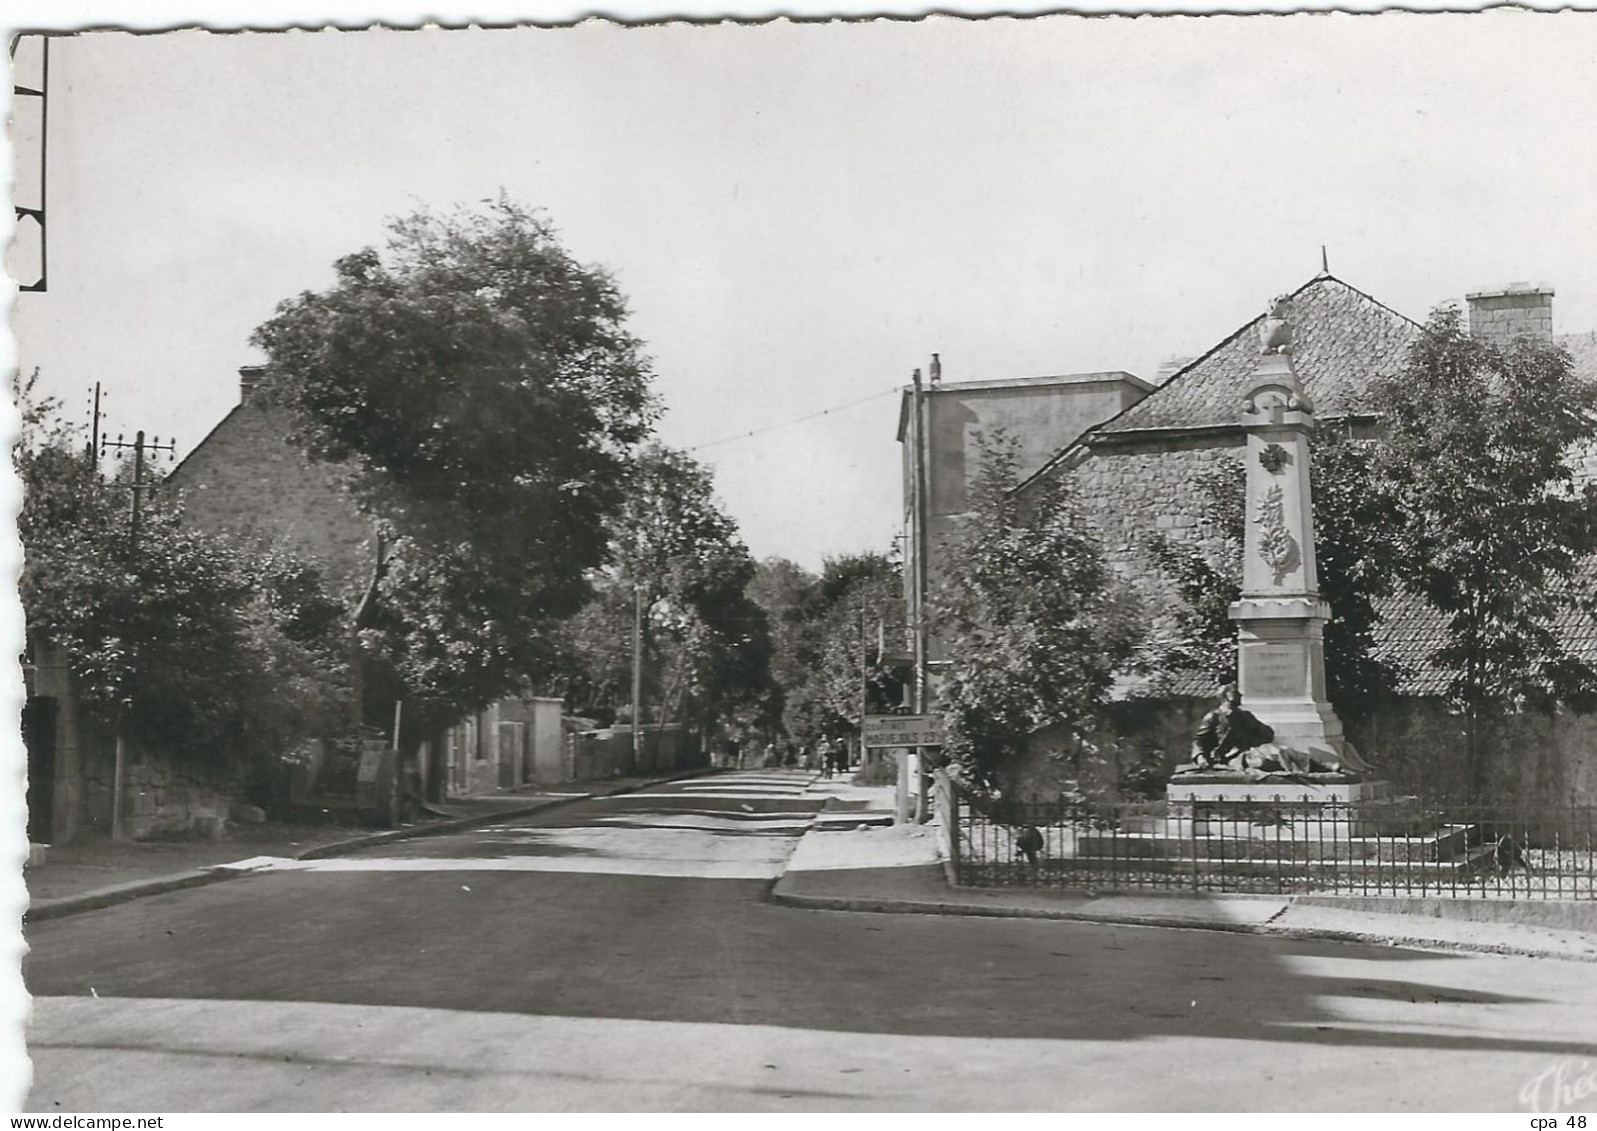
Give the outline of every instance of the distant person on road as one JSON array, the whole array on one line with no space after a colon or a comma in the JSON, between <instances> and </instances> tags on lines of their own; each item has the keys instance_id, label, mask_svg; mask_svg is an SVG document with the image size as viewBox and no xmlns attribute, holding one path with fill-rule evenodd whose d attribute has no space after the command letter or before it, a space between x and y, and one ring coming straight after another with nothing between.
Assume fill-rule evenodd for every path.
<instances>
[{"instance_id":1,"label":"distant person on road","mask_svg":"<svg viewBox=\"0 0 1597 1131\"><path fill-rule=\"evenodd\" d=\"M835 765L834 739L827 738L822 740L819 745L819 750L822 766L823 778L830 780L833 776Z\"/></svg>"},{"instance_id":2,"label":"distant person on road","mask_svg":"<svg viewBox=\"0 0 1597 1131\"><path fill-rule=\"evenodd\" d=\"M846 745L838 740L834 739L830 750L831 764L836 773L840 775L846 774L848 766L848 753Z\"/></svg>"}]
</instances>

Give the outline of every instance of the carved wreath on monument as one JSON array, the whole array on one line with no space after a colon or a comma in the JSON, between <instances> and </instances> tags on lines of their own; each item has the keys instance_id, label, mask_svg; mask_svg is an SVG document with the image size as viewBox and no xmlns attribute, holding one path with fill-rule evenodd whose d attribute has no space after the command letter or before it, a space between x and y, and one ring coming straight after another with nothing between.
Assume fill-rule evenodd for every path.
<instances>
[{"instance_id":1,"label":"carved wreath on monument","mask_svg":"<svg viewBox=\"0 0 1597 1131\"><path fill-rule=\"evenodd\" d=\"M1296 569L1301 560L1299 546L1286 527L1284 512L1284 495L1281 486L1274 485L1264 492L1259 501L1254 520L1260 525L1259 553L1262 560L1271 568L1275 584L1280 585L1286 576Z\"/></svg>"}]
</instances>

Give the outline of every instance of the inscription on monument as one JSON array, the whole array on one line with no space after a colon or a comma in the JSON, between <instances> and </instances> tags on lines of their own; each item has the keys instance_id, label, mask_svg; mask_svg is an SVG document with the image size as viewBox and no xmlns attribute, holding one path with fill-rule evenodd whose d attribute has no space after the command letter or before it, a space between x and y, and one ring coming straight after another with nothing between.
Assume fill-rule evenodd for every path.
<instances>
[{"instance_id":1,"label":"inscription on monument","mask_svg":"<svg viewBox=\"0 0 1597 1131\"><path fill-rule=\"evenodd\" d=\"M1307 688L1306 652L1300 646L1287 644L1253 646L1245 651L1244 693L1251 697L1278 698L1290 698L1305 695Z\"/></svg>"}]
</instances>

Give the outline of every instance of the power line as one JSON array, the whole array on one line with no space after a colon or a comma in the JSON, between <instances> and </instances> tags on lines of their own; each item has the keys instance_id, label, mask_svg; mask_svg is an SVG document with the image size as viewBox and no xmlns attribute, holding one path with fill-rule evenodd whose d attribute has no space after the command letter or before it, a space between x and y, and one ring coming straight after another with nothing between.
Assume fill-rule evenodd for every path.
<instances>
[{"instance_id":1,"label":"power line","mask_svg":"<svg viewBox=\"0 0 1597 1131\"><path fill-rule=\"evenodd\" d=\"M891 395L898 395L901 390L896 386L853 401L838 405L794 419L762 428L747 431L706 443L689 446L684 450L692 452L762 435L785 428L790 427L858 406Z\"/></svg>"}]
</instances>

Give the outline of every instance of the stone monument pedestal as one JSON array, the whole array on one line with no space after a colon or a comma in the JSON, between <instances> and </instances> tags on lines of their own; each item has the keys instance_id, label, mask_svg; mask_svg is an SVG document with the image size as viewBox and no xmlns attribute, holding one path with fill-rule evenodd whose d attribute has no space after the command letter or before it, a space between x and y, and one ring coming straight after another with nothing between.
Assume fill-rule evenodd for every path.
<instances>
[{"instance_id":1,"label":"stone monument pedestal","mask_svg":"<svg viewBox=\"0 0 1597 1131\"><path fill-rule=\"evenodd\" d=\"M1231 606L1230 615L1238 626L1238 687L1245 707L1274 730L1278 744L1309 751L1318 745L1340 755L1344 739L1342 723L1326 697L1323 652L1323 626L1329 615L1328 605L1314 597L1244 598Z\"/></svg>"},{"instance_id":2,"label":"stone monument pedestal","mask_svg":"<svg viewBox=\"0 0 1597 1131\"><path fill-rule=\"evenodd\" d=\"M1178 774L1170 780L1165 794L1174 812L1178 807L1222 803L1287 803L1297 805L1351 805L1388 799L1394 796L1391 783L1383 781L1366 781L1346 774L1260 775L1215 770Z\"/></svg>"},{"instance_id":3,"label":"stone monument pedestal","mask_svg":"<svg viewBox=\"0 0 1597 1131\"><path fill-rule=\"evenodd\" d=\"M1259 884L1281 890L1376 883L1414 885L1457 883L1477 871L1491 848L1472 843L1471 826L1442 824L1428 818L1415 798L1396 795L1390 783L1343 774L1282 775L1216 770L1176 774L1167 787L1167 815L1138 829L1119 832L1117 842L1092 845L1099 853L1148 859L1149 865L1192 877L1193 886L1242 891Z\"/></svg>"}]
</instances>

